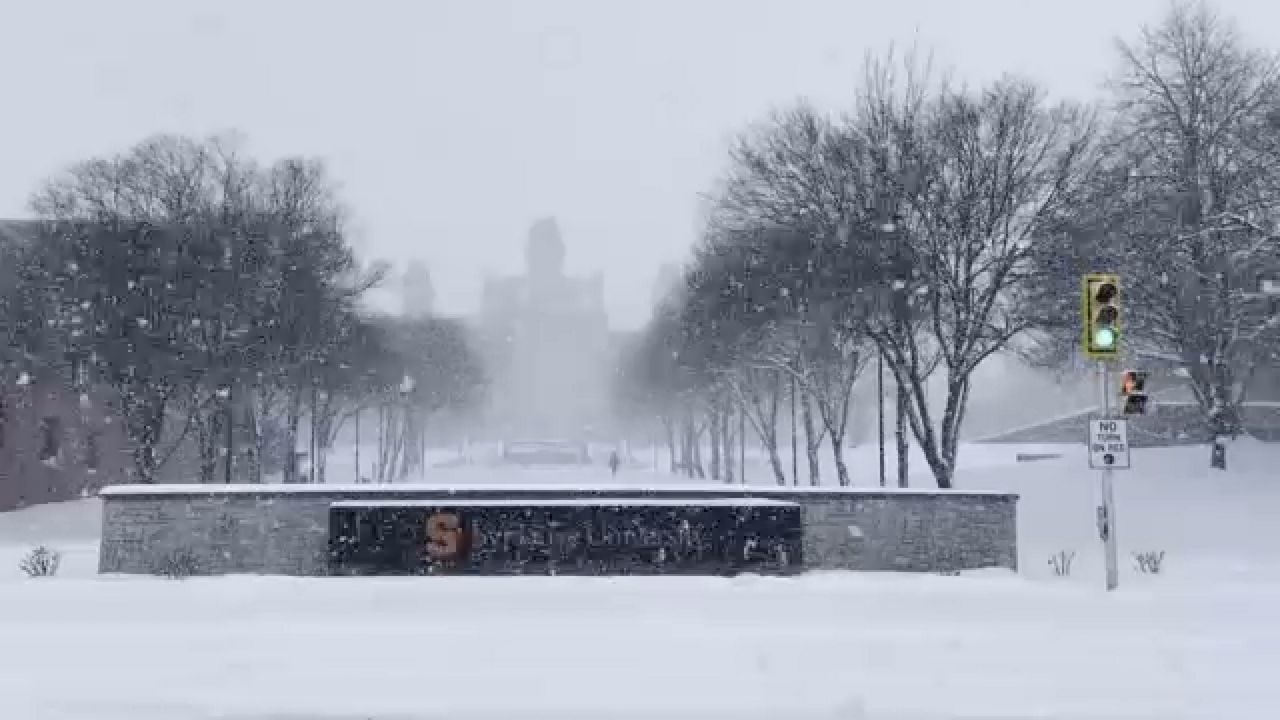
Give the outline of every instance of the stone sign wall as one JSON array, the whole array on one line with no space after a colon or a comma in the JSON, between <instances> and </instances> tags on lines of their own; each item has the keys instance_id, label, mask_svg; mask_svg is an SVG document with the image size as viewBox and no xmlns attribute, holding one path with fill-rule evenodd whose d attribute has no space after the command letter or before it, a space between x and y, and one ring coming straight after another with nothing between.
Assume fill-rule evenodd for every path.
<instances>
[{"instance_id":1,"label":"stone sign wall","mask_svg":"<svg viewBox=\"0 0 1280 720\"><path fill-rule=\"evenodd\" d=\"M720 498L763 498L799 504L803 515L803 561L805 569L889 570L943 572L992 567L1016 569L1016 495L984 492L718 486L694 486L661 488L522 486L451 487L395 485L378 486L178 485L170 486L116 486L103 489L103 519L99 569L105 573L161 573L178 561L200 574L249 573L300 575L330 575L331 513L335 503L374 500L447 501L451 503L484 499L505 501L592 498L690 500Z\"/></svg>"}]
</instances>

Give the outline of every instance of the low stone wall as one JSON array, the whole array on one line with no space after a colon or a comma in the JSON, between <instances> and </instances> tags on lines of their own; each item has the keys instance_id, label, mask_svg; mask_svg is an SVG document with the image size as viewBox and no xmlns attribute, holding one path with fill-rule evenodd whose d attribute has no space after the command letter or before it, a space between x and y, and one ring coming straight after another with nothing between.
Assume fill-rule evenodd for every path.
<instances>
[{"instance_id":1,"label":"low stone wall","mask_svg":"<svg viewBox=\"0 0 1280 720\"><path fill-rule=\"evenodd\" d=\"M678 486L659 488L535 486L321 485L135 485L104 488L99 571L105 573L158 574L176 562L200 574L253 573L295 575L323 575L328 573L329 506L339 500L524 499L603 497L715 498L720 497L761 497L796 502L804 508L804 558L806 569L945 572L992 567L1016 569L1016 495L978 492L877 489L786 488L727 486Z\"/></svg>"}]
</instances>

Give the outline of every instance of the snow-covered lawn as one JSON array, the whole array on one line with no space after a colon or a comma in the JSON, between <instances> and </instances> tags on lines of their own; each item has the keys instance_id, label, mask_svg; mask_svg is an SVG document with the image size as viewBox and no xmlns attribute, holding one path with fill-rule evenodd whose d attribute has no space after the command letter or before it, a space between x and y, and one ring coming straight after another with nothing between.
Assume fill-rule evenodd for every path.
<instances>
[{"instance_id":1,"label":"snow-covered lawn","mask_svg":"<svg viewBox=\"0 0 1280 720\"><path fill-rule=\"evenodd\" d=\"M90 500L0 515L0 718L22 720L103 720L441 718L574 718L931 720L945 718L1164 720L1280 717L1271 683L1280 661L1280 568L1275 517L1280 517L1280 449L1245 443L1234 449L1231 475L1208 474L1203 448L1135 452L1133 471L1116 476L1123 585L1115 594L1102 591L1100 548L1093 531L1094 478L1074 448L1061 460L1012 465L1015 448L968 448L961 486L1019 490L1023 573L985 572L958 577L820 574L793 579L559 578L303 579L244 577L171 580L94 576L98 504ZM65 551L64 567L56 578L29 580L16 570L19 555L41 541ZM1132 569L1130 552L1166 549L1166 572L1150 577ZM1072 578L1053 578L1046 555L1062 548L1078 553ZM860 458L858 472L868 479L875 469Z\"/></svg>"},{"instance_id":2,"label":"snow-covered lawn","mask_svg":"<svg viewBox=\"0 0 1280 720\"><path fill-rule=\"evenodd\" d=\"M168 720L223 717L408 718L830 718L1275 718L1271 683L1280 647L1280 626L1274 620L1280 582L1198 587L1182 583L1134 582L1110 597L1086 584L1037 582L1011 577L809 576L800 580L584 579L305 580L273 578L232 578L179 581L74 578L4 584L0 628L0 717L30 720Z\"/></svg>"}]
</instances>

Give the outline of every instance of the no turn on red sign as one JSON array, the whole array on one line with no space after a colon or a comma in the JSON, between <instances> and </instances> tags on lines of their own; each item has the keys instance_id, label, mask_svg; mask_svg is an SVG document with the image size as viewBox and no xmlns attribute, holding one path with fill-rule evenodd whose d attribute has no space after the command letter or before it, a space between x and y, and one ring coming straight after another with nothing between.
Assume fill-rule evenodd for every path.
<instances>
[{"instance_id":1,"label":"no turn on red sign","mask_svg":"<svg viewBox=\"0 0 1280 720\"><path fill-rule=\"evenodd\" d=\"M1092 419L1089 424L1088 446L1089 450L1089 464L1092 469L1130 469L1130 450L1128 440L1127 419Z\"/></svg>"}]
</instances>

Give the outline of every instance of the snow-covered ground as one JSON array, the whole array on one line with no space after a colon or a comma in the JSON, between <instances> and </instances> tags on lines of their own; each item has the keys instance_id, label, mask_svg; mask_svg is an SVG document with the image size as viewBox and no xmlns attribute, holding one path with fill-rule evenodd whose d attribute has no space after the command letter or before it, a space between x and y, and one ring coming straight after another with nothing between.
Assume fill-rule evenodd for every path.
<instances>
[{"instance_id":1,"label":"snow-covered ground","mask_svg":"<svg viewBox=\"0 0 1280 720\"><path fill-rule=\"evenodd\" d=\"M442 718L731 718L741 720L1002 718L1145 720L1271 718L1280 714L1269 683L1280 660L1278 535L1280 448L1242 442L1232 448L1232 473L1210 474L1204 447L1134 451L1134 470L1117 472L1118 529L1123 572L1119 591L1102 591L1101 551L1092 522L1097 480L1076 447L1059 460L1014 464L1014 456L1028 447L972 446L963 449L959 486L1019 491L1022 573L985 572L955 576L817 574L794 579L548 578L310 579L234 577L179 581L95 576L98 506L93 499L0 515L0 719L100 720ZM439 482L563 481L599 484L609 477L600 467L525 473L473 466L431 470ZM56 578L28 580L16 568L20 554L40 542L64 551L63 569ZM1166 550L1165 572L1144 576L1131 567L1130 552ZM875 451L852 451L856 483L875 484ZM1058 549L1077 552L1072 578L1054 578L1046 558ZM618 478L627 482L681 482L651 470L627 469ZM752 482L770 482L766 469L749 459Z\"/></svg>"}]
</instances>

